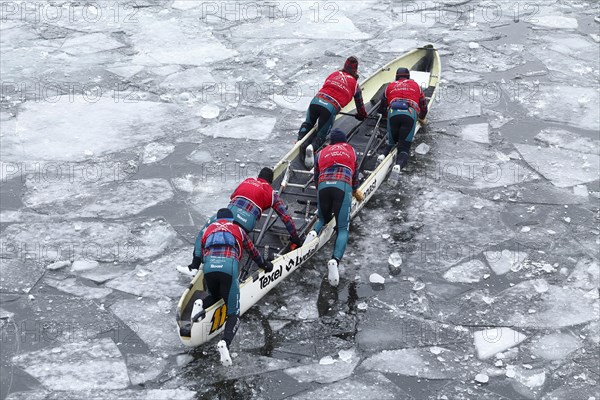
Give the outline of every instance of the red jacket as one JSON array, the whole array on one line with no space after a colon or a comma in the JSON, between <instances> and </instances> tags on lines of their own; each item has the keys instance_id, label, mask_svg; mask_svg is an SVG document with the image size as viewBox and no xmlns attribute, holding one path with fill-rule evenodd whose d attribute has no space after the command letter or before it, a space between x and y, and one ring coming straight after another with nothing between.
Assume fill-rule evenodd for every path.
<instances>
[{"instance_id":1,"label":"red jacket","mask_svg":"<svg viewBox=\"0 0 600 400\"><path fill-rule=\"evenodd\" d=\"M359 87L356 78L346 72L340 71L335 71L328 76L325 81L323 86L318 92L328 96L336 101L340 109L348 105L358 91Z\"/></svg>"},{"instance_id":2,"label":"red jacket","mask_svg":"<svg viewBox=\"0 0 600 400\"><path fill-rule=\"evenodd\" d=\"M354 148L349 143L338 143L327 146L320 152L318 161L320 170L324 170L335 165L348 168L352 174L354 173L356 161L356 156Z\"/></svg>"},{"instance_id":3,"label":"red jacket","mask_svg":"<svg viewBox=\"0 0 600 400\"><path fill-rule=\"evenodd\" d=\"M424 118L427 113L427 101L418 83L411 79L403 79L392 82L388 85L385 91L384 97L386 100L386 106L390 106L393 101L399 99L408 100L409 104L416 110L420 118Z\"/></svg>"},{"instance_id":4,"label":"red jacket","mask_svg":"<svg viewBox=\"0 0 600 400\"><path fill-rule=\"evenodd\" d=\"M212 223L206 228L202 237L202 248L214 246L227 246L231 247L236 246L239 257L241 258L244 240L244 234L241 227L226 219L221 219ZM223 233L225 235L219 235L219 233Z\"/></svg>"},{"instance_id":5,"label":"red jacket","mask_svg":"<svg viewBox=\"0 0 600 400\"><path fill-rule=\"evenodd\" d=\"M261 178L248 178L239 185L229 199L233 199L237 197L243 197L255 204L262 212L272 207L274 201L273 190L270 184L265 180Z\"/></svg>"}]
</instances>

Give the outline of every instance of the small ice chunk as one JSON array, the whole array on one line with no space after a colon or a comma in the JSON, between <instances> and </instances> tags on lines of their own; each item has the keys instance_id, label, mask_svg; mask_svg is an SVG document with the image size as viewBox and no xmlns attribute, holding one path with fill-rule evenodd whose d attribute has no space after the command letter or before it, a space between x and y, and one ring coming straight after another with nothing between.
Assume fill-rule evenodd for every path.
<instances>
[{"instance_id":1,"label":"small ice chunk","mask_svg":"<svg viewBox=\"0 0 600 400\"><path fill-rule=\"evenodd\" d=\"M547 233L551 235L555 235L556 233L556 231L549 229L548 228Z\"/></svg>"},{"instance_id":2,"label":"small ice chunk","mask_svg":"<svg viewBox=\"0 0 600 400\"><path fill-rule=\"evenodd\" d=\"M577 185L573 187L573 191L575 195L587 198L589 195L588 190L586 185Z\"/></svg>"},{"instance_id":3,"label":"small ice chunk","mask_svg":"<svg viewBox=\"0 0 600 400\"><path fill-rule=\"evenodd\" d=\"M420 143L415 149L415 153L419 154L424 155L428 153L430 149L430 146L425 143Z\"/></svg>"},{"instance_id":4,"label":"small ice chunk","mask_svg":"<svg viewBox=\"0 0 600 400\"><path fill-rule=\"evenodd\" d=\"M71 262L67 260L65 261L57 261L50 264L46 266L46 269L51 270L57 270L71 265Z\"/></svg>"},{"instance_id":5,"label":"small ice chunk","mask_svg":"<svg viewBox=\"0 0 600 400\"><path fill-rule=\"evenodd\" d=\"M438 355L442 353L444 349L436 346L434 346L430 348L430 352L436 355Z\"/></svg>"},{"instance_id":6,"label":"small ice chunk","mask_svg":"<svg viewBox=\"0 0 600 400\"><path fill-rule=\"evenodd\" d=\"M207 104L200 108L199 113L200 116L205 119L213 119L218 117L220 113L220 110L218 106L210 104Z\"/></svg>"},{"instance_id":7,"label":"small ice chunk","mask_svg":"<svg viewBox=\"0 0 600 400\"><path fill-rule=\"evenodd\" d=\"M384 234L381 235L383 239L388 239L390 238L390 234L386 234L388 233Z\"/></svg>"},{"instance_id":8,"label":"small ice chunk","mask_svg":"<svg viewBox=\"0 0 600 400\"><path fill-rule=\"evenodd\" d=\"M480 47L479 43L473 42L469 42L469 48L472 49L478 49Z\"/></svg>"},{"instance_id":9,"label":"small ice chunk","mask_svg":"<svg viewBox=\"0 0 600 400\"><path fill-rule=\"evenodd\" d=\"M512 270L518 269L521 264L527 257L529 253L527 253L505 249L501 251L487 251L483 253L487 261L493 271L498 275L502 275Z\"/></svg>"},{"instance_id":10,"label":"small ice chunk","mask_svg":"<svg viewBox=\"0 0 600 400\"><path fill-rule=\"evenodd\" d=\"M92 260L77 260L73 262L71 270L74 272L86 271L94 269L98 267L99 265L98 261Z\"/></svg>"},{"instance_id":11,"label":"small ice chunk","mask_svg":"<svg viewBox=\"0 0 600 400\"><path fill-rule=\"evenodd\" d=\"M569 217L565 217L563 218L565 222L569 223L571 222L571 218Z\"/></svg>"},{"instance_id":12,"label":"small ice chunk","mask_svg":"<svg viewBox=\"0 0 600 400\"><path fill-rule=\"evenodd\" d=\"M503 162L507 162L510 161L511 157L510 156L505 154L501 152L495 152L496 157L501 161Z\"/></svg>"},{"instance_id":13,"label":"small ice chunk","mask_svg":"<svg viewBox=\"0 0 600 400\"><path fill-rule=\"evenodd\" d=\"M152 142L144 147L144 152L142 158L144 164L148 164L156 162L162 160L172 153L175 147L174 145L170 144L163 144L155 142Z\"/></svg>"},{"instance_id":14,"label":"small ice chunk","mask_svg":"<svg viewBox=\"0 0 600 400\"><path fill-rule=\"evenodd\" d=\"M339 354L340 361L341 360L345 362L349 362L352 358L354 354L354 351L352 350L340 350L338 354Z\"/></svg>"},{"instance_id":15,"label":"small ice chunk","mask_svg":"<svg viewBox=\"0 0 600 400\"><path fill-rule=\"evenodd\" d=\"M530 231L532 229L528 226L524 226L521 228L521 232L526 233Z\"/></svg>"},{"instance_id":16,"label":"small ice chunk","mask_svg":"<svg viewBox=\"0 0 600 400\"><path fill-rule=\"evenodd\" d=\"M357 305L357 307L358 309L363 311L368 309L368 305L364 302L362 302Z\"/></svg>"},{"instance_id":17,"label":"small ice chunk","mask_svg":"<svg viewBox=\"0 0 600 400\"><path fill-rule=\"evenodd\" d=\"M485 374L479 373L481 374L477 374L475 378L475 381L479 383L488 383L489 381L489 376Z\"/></svg>"},{"instance_id":18,"label":"small ice chunk","mask_svg":"<svg viewBox=\"0 0 600 400\"><path fill-rule=\"evenodd\" d=\"M320 365L330 365L335 363L335 360L330 356L324 356L326 357L322 357L319 362Z\"/></svg>"},{"instance_id":19,"label":"small ice chunk","mask_svg":"<svg viewBox=\"0 0 600 400\"><path fill-rule=\"evenodd\" d=\"M443 276L446 280L450 282L471 283L479 282L482 276L482 275L486 274L489 270L485 264L479 260L471 260L458 265L449 269Z\"/></svg>"},{"instance_id":20,"label":"small ice chunk","mask_svg":"<svg viewBox=\"0 0 600 400\"><path fill-rule=\"evenodd\" d=\"M412 290L415 291L419 291L425 288L425 283L419 280L418 280L414 282Z\"/></svg>"},{"instance_id":21,"label":"small ice chunk","mask_svg":"<svg viewBox=\"0 0 600 400\"><path fill-rule=\"evenodd\" d=\"M401 255L397 252L395 252L391 254L388 259L388 263L392 266L396 268L400 267L402 264L402 259Z\"/></svg>"},{"instance_id":22,"label":"small ice chunk","mask_svg":"<svg viewBox=\"0 0 600 400\"><path fill-rule=\"evenodd\" d=\"M383 284L385 283L385 279L380 275L376 273L372 273L369 278L369 281L374 284Z\"/></svg>"},{"instance_id":23,"label":"small ice chunk","mask_svg":"<svg viewBox=\"0 0 600 400\"><path fill-rule=\"evenodd\" d=\"M546 280L544 279L538 279L533 282L533 286L537 293L544 293L548 291L549 287L549 286Z\"/></svg>"},{"instance_id":24,"label":"small ice chunk","mask_svg":"<svg viewBox=\"0 0 600 400\"><path fill-rule=\"evenodd\" d=\"M483 360L491 357L498 353L513 347L519 344L527 338L525 335L506 327L501 327L484 330L474 332L474 344L477 350L478 357Z\"/></svg>"}]
</instances>

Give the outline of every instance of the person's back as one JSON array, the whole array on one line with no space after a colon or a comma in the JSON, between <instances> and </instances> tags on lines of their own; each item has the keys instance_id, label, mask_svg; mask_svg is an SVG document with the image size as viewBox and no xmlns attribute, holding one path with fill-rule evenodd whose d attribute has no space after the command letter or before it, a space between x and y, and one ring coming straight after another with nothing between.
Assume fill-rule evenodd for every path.
<instances>
[{"instance_id":1,"label":"person's back","mask_svg":"<svg viewBox=\"0 0 600 400\"><path fill-rule=\"evenodd\" d=\"M279 195L272 189L273 175L273 170L269 168L265 167L260 172L257 178L248 178L239 185L230 197L231 201L228 207L232 210L235 222L244 228L248 234L254 229L263 212L271 208L278 214L290 234L290 241L298 246L302 245L302 241L297 232L296 227L283 202Z\"/></svg>"}]
</instances>

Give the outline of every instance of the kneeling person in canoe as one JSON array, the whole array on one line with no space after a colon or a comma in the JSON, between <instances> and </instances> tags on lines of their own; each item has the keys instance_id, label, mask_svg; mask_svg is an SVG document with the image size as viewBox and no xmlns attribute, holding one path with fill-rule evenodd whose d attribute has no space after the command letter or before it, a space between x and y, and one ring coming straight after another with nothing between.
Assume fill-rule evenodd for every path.
<instances>
[{"instance_id":1,"label":"kneeling person in canoe","mask_svg":"<svg viewBox=\"0 0 600 400\"><path fill-rule=\"evenodd\" d=\"M243 254L243 249L247 250L255 263L261 268L268 272L272 271L273 267L272 263L263 259L244 230L239 226L233 223L233 215L230 209L224 208L217 211L216 220L205 229L200 242L200 247L196 246L194 252L194 261L203 261L203 272L207 290L209 297L205 299L201 307L205 308L210 306L222 298L226 304L226 312L227 316L223 333L223 339L218 342L217 347L219 351L221 363L226 366L232 364L228 349L237 331L239 323L239 300L240 294L238 277L239 273L239 264Z\"/></svg>"},{"instance_id":2,"label":"kneeling person in canoe","mask_svg":"<svg viewBox=\"0 0 600 400\"><path fill-rule=\"evenodd\" d=\"M350 56L346 61L342 70L336 71L329 75L324 82L323 86L315 96L311 102L307 112L305 122L302 124L298 133L298 140L302 139L313 127L318 121L318 129L316 137L310 142L304 143L300 150L307 168L312 168L314 164L314 151L318 150L325 141L337 114L354 98L357 112L356 118L362 121L368 117L362 97L361 89L357 81L358 77L358 61L354 56Z\"/></svg>"},{"instance_id":3,"label":"kneeling person in canoe","mask_svg":"<svg viewBox=\"0 0 600 400\"><path fill-rule=\"evenodd\" d=\"M271 208L278 214L284 224L290 235L290 241L299 247L303 243L297 232L296 227L292 218L288 213L286 207L281 198L272 188L273 176L273 170L266 167L259 172L258 178L248 178L239 185L230 197L231 200L228 208L232 210L234 217L234 221L245 229L247 233L251 233L263 212Z\"/></svg>"},{"instance_id":4,"label":"kneeling person in canoe","mask_svg":"<svg viewBox=\"0 0 600 400\"><path fill-rule=\"evenodd\" d=\"M351 200L353 195L359 202L365 198L363 194L359 189L357 158L354 148L346 142L346 136L344 132L335 128L331 133L330 140L331 144L325 147L317 154L315 166L315 180L318 190L317 204L318 210L318 220L307 236L306 243L317 237L323 227L335 216L336 222L337 236L332 257L328 264L328 278L331 286L337 286L339 282L339 276L338 265L345 251L347 243L351 208Z\"/></svg>"},{"instance_id":5,"label":"kneeling person in canoe","mask_svg":"<svg viewBox=\"0 0 600 400\"><path fill-rule=\"evenodd\" d=\"M405 168L408 162L410 148L416 128L417 120L423 121L427 113L427 101L418 83L410 78L410 71L406 68L397 68L396 75L396 81L389 83L382 95L380 108L379 112L387 115L387 142L388 146L385 155L387 155L397 145L396 165L392 168L392 174L389 181L394 187L397 183L401 169Z\"/></svg>"}]
</instances>

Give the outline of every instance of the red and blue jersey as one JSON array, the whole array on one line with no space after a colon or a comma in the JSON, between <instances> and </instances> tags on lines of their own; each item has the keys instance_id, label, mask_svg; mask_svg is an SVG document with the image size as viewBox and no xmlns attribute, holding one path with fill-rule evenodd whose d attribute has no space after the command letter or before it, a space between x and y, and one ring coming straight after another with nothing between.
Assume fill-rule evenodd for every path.
<instances>
[{"instance_id":1,"label":"red and blue jersey","mask_svg":"<svg viewBox=\"0 0 600 400\"><path fill-rule=\"evenodd\" d=\"M401 79L388 84L388 85L382 97L382 105L388 107L396 100L403 100L407 101L409 105L417 111L419 118L425 118L427 111L427 101L422 90L417 82L411 79Z\"/></svg>"},{"instance_id":2,"label":"red and blue jersey","mask_svg":"<svg viewBox=\"0 0 600 400\"><path fill-rule=\"evenodd\" d=\"M258 221L265 210L272 207L282 220L291 236L297 236L296 228L292 218L288 213L283 202L278 194L274 192L270 184L265 180L261 178L248 178L241 183L231 196L230 206L232 205L252 213Z\"/></svg>"},{"instance_id":3,"label":"red and blue jersey","mask_svg":"<svg viewBox=\"0 0 600 400\"><path fill-rule=\"evenodd\" d=\"M318 183L326 181L342 181L349 184L355 190L359 187L357 157L354 149L349 143L337 143L327 146L317 154L315 166L315 177Z\"/></svg>"}]
</instances>

